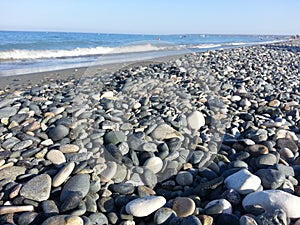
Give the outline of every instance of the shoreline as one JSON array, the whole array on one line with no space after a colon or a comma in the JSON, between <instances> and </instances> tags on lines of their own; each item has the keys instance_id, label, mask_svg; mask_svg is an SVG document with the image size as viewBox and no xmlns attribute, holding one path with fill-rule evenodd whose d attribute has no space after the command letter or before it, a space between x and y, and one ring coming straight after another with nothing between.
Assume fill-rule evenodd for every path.
<instances>
[{"instance_id":1,"label":"shoreline","mask_svg":"<svg viewBox=\"0 0 300 225\"><path fill-rule=\"evenodd\" d=\"M0 76L0 89L10 89L10 86L16 86L16 88L24 88L30 85L35 85L44 81L48 82L54 79L77 79L81 77L84 73L86 69L91 67L82 66L84 67L76 67L64 69L54 70L42 72L37 72L25 74L15 75ZM107 72L115 70L116 68L120 68L127 65L140 63L147 64L147 62L155 61L162 62L166 62L177 59L187 54L192 54L196 52L192 52L190 53L180 54L167 56L144 60L138 61L140 60L130 62L118 63L108 63L110 64L91 66L96 67L100 69L106 70ZM217 51L227 49L242 48L237 46L233 46L231 47L218 49L218 48L206 51ZM300 41L296 40L290 40L285 42L279 42L278 44L288 43L296 43ZM242 47L263 46L266 44L261 44L257 45L244 46ZM276 45L278 43L270 44L271 45Z\"/></svg>"},{"instance_id":2,"label":"shoreline","mask_svg":"<svg viewBox=\"0 0 300 225\"><path fill-rule=\"evenodd\" d=\"M33 86L38 84L42 84L44 82L48 82L59 79L63 80L76 79L80 79L84 74L88 68L92 68L95 70L105 71L105 73L113 72L117 70L122 68L122 67L134 64L138 64L147 65L152 62L165 62L177 59L185 55L186 54L177 54L179 55L168 56L155 58L147 60L119 63L115 63L96 66L86 67L78 67L49 71L33 73L17 75L6 76L0 77L0 90L5 89L9 92L13 87L15 90L20 89L28 88L28 86Z\"/></svg>"},{"instance_id":3,"label":"shoreline","mask_svg":"<svg viewBox=\"0 0 300 225\"><path fill-rule=\"evenodd\" d=\"M299 206L300 202L300 80L299 75L300 41L211 51L153 60L160 63L141 62L97 67L48 72L43 74L24 75L17 81L18 76L6 80L7 84L15 85L0 94L0 223L49 225L56 224L163 224L219 224L263 224L269 221L280 221L284 224L300 224Z\"/></svg>"}]
</instances>

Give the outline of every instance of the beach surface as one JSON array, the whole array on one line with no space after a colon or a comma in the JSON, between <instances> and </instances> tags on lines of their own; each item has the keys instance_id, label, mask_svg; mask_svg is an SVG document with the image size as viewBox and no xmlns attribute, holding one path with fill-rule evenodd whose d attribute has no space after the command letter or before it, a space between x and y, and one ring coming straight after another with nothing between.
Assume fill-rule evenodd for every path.
<instances>
[{"instance_id":1,"label":"beach surface","mask_svg":"<svg viewBox=\"0 0 300 225\"><path fill-rule=\"evenodd\" d=\"M300 224L300 160L299 156L300 82L299 76L300 41L289 42L203 52L155 59L151 61L83 68L77 68L18 76L0 77L0 224L155 224L241 224L265 224L269 221L282 221L274 224Z\"/></svg>"}]
</instances>

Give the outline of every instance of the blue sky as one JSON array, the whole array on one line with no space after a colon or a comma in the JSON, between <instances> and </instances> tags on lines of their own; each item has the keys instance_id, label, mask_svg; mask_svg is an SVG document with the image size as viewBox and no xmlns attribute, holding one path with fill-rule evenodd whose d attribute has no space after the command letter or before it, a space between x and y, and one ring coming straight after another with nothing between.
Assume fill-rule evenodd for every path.
<instances>
[{"instance_id":1,"label":"blue sky","mask_svg":"<svg viewBox=\"0 0 300 225\"><path fill-rule=\"evenodd\" d=\"M0 30L58 31L92 32L111 33L134 33L153 34L204 33L227 34L300 34L300 0L182 0L99 0L0 0Z\"/></svg>"}]
</instances>

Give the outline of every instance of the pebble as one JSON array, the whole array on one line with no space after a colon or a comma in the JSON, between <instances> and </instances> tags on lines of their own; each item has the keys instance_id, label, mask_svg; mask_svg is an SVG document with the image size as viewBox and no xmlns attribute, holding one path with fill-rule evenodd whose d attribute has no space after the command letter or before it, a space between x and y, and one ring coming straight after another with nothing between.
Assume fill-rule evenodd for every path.
<instances>
[{"instance_id":1,"label":"pebble","mask_svg":"<svg viewBox=\"0 0 300 225\"><path fill-rule=\"evenodd\" d=\"M252 217L247 215L244 215L240 217L239 221L240 225L258 225L258 224L255 219L255 218Z\"/></svg>"},{"instance_id":2,"label":"pebble","mask_svg":"<svg viewBox=\"0 0 300 225\"><path fill-rule=\"evenodd\" d=\"M31 140L25 140L20 142L17 143L17 145L16 143L12 149L12 151L17 151L22 150L26 148L27 148L33 144L33 141Z\"/></svg>"},{"instance_id":3,"label":"pebble","mask_svg":"<svg viewBox=\"0 0 300 225\"><path fill-rule=\"evenodd\" d=\"M90 178L88 174L78 174L70 178L64 186L61 192L60 199L62 202L66 200L72 192L80 192L82 195L82 197L85 197L87 194L89 190L90 186Z\"/></svg>"},{"instance_id":4,"label":"pebble","mask_svg":"<svg viewBox=\"0 0 300 225\"><path fill-rule=\"evenodd\" d=\"M135 217L143 217L147 216L151 214L166 204L166 200L164 197L160 196L145 196L147 197L139 198L138 198L129 202L126 206L126 212L129 214L134 216Z\"/></svg>"},{"instance_id":5,"label":"pebble","mask_svg":"<svg viewBox=\"0 0 300 225\"><path fill-rule=\"evenodd\" d=\"M173 209L179 217L187 217L193 214L195 210L196 206L194 201L190 198L186 197L176 197L173 204Z\"/></svg>"},{"instance_id":6,"label":"pebble","mask_svg":"<svg viewBox=\"0 0 300 225\"><path fill-rule=\"evenodd\" d=\"M102 182L109 182L113 177L116 174L117 170L117 163L112 161L108 161L106 164L106 169L103 170L100 174L100 178Z\"/></svg>"},{"instance_id":7,"label":"pebble","mask_svg":"<svg viewBox=\"0 0 300 225\"><path fill-rule=\"evenodd\" d=\"M24 184L20 191L20 195L25 198L40 202L41 202L48 199L50 197L51 185L52 180L50 176L47 174L43 174L36 176L28 181L28 182Z\"/></svg>"},{"instance_id":8,"label":"pebble","mask_svg":"<svg viewBox=\"0 0 300 225\"><path fill-rule=\"evenodd\" d=\"M67 164L62 168L59 171L55 176L53 179L52 184L53 187L58 187L66 181L67 179L71 174L75 167L75 163L73 162L71 162Z\"/></svg>"},{"instance_id":9,"label":"pebble","mask_svg":"<svg viewBox=\"0 0 300 225\"><path fill-rule=\"evenodd\" d=\"M192 184L193 182L193 176L190 172L184 171L179 171L178 174L177 174L175 179L178 184L182 186L187 186Z\"/></svg>"},{"instance_id":10,"label":"pebble","mask_svg":"<svg viewBox=\"0 0 300 225\"><path fill-rule=\"evenodd\" d=\"M247 211L248 208L254 206L260 206L267 212L272 212L272 210L281 209L286 213L287 217L292 218L300 218L300 212L298 209L298 207L300 203L300 197L290 194L280 190L264 190L266 191L261 191L253 193L250 194L245 197L242 203L245 210Z\"/></svg>"},{"instance_id":11,"label":"pebble","mask_svg":"<svg viewBox=\"0 0 300 225\"><path fill-rule=\"evenodd\" d=\"M9 150L13 148L16 144L20 142L20 141L19 139L15 137L12 137L6 140L2 143L1 147L7 150Z\"/></svg>"},{"instance_id":12,"label":"pebble","mask_svg":"<svg viewBox=\"0 0 300 225\"><path fill-rule=\"evenodd\" d=\"M16 114L17 113L17 109L14 107L4 107L6 108L1 108L0 111L0 119L4 118L8 118Z\"/></svg>"},{"instance_id":13,"label":"pebble","mask_svg":"<svg viewBox=\"0 0 300 225\"><path fill-rule=\"evenodd\" d=\"M159 172L160 172L163 167L163 160L162 162L161 158L157 157L151 157L145 161L144 166L146 168L150 169L155 174Z\"/></svg>"},{"instance_id":14,"label":"pebble","mask_svg":"<svg viewBox=\"0 0 300 225\"><path fill-rule=\"evenodd\" d=\"M232 206L229 201L228 201L225 199L218 199L208 202L206 206L205 205L205 209L207 209L213 206L218 205L221 210L220 209L220 213L222 213L231 214L232 212Z\"/></svg>"},{"instance_id":15,"label":"pebble","mask_svg":"<svg viewBox=\"0 0 300 225\"><path fill-rule=\"evenodd\" d=\"M195 111L191 113L187 118L187 122L189 127L194 130L198 130L205 125L205 119L202 113L198 111Z\"/></svg>"},{"instance_id":16,"label":"pebble","mask_svg":"<svg viewBox=\"0 0 300 225\"><path fill-rule=\"evenodd\" d=\"M109 143L117 145L115 144L117 144L125 141L126 137L124 133L121 131L111 131L105 135L104 138L105 142L109 144Z\"/></svg>"},{"instance_id":17,"label":"pebble","mask_svg":"<svg viewBox=\"0 0 300 225\"><path fill-rule=\"evenodd\" d=\"M11 166L0 170L0 180L6 180L6 183L8 183L12 181L15 181L18 176L24 174L26 170L26 168L19 166Z\"/></svg>"},{"instance_id":18,"label":"pebble","mask_svg":"<svg viewBox=\"0 0 300 225\"><path fill-rule=\"evenodd\" d=\"M228 189L233 189L240 193L241 194L245 195L255 191L260 187L261 183L261 179L257 176L253 174L246 169L243 169L227 177L224 181L224 183Z\"/></svg>"},{"instance_id":19,"label":"pebble","mask_svg":"<svg viewBox=\"0 0 300 225\"><path fill-rule=\"evenodd\" d=\"M18 225L24 225L33 224L34 222L34 221L38 215L38 213L34 212L24 212L26 213L22 213L18 218Z\"/></svg>"},{"instance_id":20,"label":"pebble","mask_svg":"<svg viewBox=\"0 0 300 225\"><path fill-rule=\"evenodd\" d=\"M157 140L161 140L174 138L178 138L182 139L182 135L180 133L170 126L166 124L159 124L151 134L153 136L151 137Z\"/></svg>"},{"instance_id":21,"label":"pebble","mask_svg":"<svg viewBox=\"0 0 300 225\"><path fill-rule=\"evenodd\" d=\"M44 221L41 225L58 225L56 224L63 225L82 225L84 224L82 219L78 216L77 216L59 215L58 216L54 216L49 218Z\"/></svg>"},{"instance_id":22,"label":"pebble","mask_svg":"<svg viewBox=\"0 0 300 225\"><path fill-rule=\"evenodd\" d=\"M273 169L259 169L255 174L261 179L263 187L267 189L276 189L280 187L283 183L285 180L285 175L281 171Z\"/></svg>"},{"instance_id":23,"label":"pebble","mask_svg":"<svg viewBox=\"0 0 300 225\"><path fill-rule=\"evenodd\" d=\"M59 149L62 153L66 154L64 153L75 153L79 151L79 146L72 144L68 144L60 146L60 149Z\"/></svg>"},{"instance_id":24,"label":"pebble","mask_svg":"<svg viewBox=\"0 0 300 225\"><path fill-rule=\"evenodd\" d=\"M154 219L154 223L158 225L168 224L173 218L177 216L176 212L169 208L163 207L159 209L155 212Z\"/></svg>"},{"instance_id":25,"label":"pebble","mask_svg":"<svg viewBox=\"0 0 300 225\"><path fill-rule=\"evenodd\" d=\"M67 126L62 125L58 125L55 127L49 128L48 133L49 138L50 138L54 141L58 141L62 139L68 135L69 133L69 128L65 127Z\"/></svg>"},{"instance_id":26,"label":"pebble","mask_svg":"<svg viewBox=\"0 0 300 225\"><path fill-rule=\"evenodd\" d=\"M48 160L52 162L53 164L58 165L65 163L66 161L65 155L60 151L58 150L52 150L48 152L46 156Z\"/></svg>"}]
</instances>

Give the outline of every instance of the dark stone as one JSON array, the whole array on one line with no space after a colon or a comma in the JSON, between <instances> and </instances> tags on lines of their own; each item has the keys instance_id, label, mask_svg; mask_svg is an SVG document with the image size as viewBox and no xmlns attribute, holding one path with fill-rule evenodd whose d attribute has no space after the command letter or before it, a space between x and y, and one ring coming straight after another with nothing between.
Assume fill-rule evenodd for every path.
<instances>
[{"instance_id":1,"label":"dark stone","mask_svg":"<svg viewBox=\"0 0 300 225\"><path fill-rule=\"evenodd\" d=\"M112 191L120 194L132 194L134 192L135 188L132 183L119 183L117 184L113 184L109 186Z\"/></svg>"},{"instance_id":2,"label":"dark stone","mask_svg":"<svg viewBox=\"0 0 300 225\"><path fill-rule=\"evenodd\" d=\"M59 210L55 202L56 201L51 200L48 200L41 202L41 206L43 210L45 217L50 217L55 216L59 214Z\"/></svg>"},{"instance_id":3,"label":"dark stone","mask_svg":"<svg viewBox=\"0 0 300 225\"><path fill-rule=\"evenodd\" d=\"M224 192L223 191L222 198L223 198L229 201L233 206L237 205L241 203L241 198L240 194L235 190L233 189L229 189Z\"/></svg>"},{"instance_id":4,"label":"dark stone","mask_svg":"<svg viewBox=\"0 0 300 225\"><path fill-rule=\"evenodd\" d=\"M64 213L64 212L77 208L79 204L83 197L81 192L77 191L73 192L71 192L68 194L68 198L66 198L62 203L60 207L60 211Z\"/></svg>"},{"instance_id":5,"label":"dark stone","mask_svg":"<svg viewBox=\"0 0 300 225\"><path fill-rule=\"evenodd\" d=\"M22 213L18 218L18 225L27 225L34 224L34 222L36 218L38 215L38 213L34 212L24 212L26 213Z\"/></svg>"},{"instance_id":6,"label":"dark stone","mask_svg":"<svg viewBox=\"0 0 300 225\"><path fill-rule=\"evenodd\" d=\"M289 220L285 212L281 209L277 209L272 212L267 212L260 215L256 217L256 219L259 225L285 225L290 224Z\"/></svg>"},{"instance_id":7,"label":"dark stone","mask_svg":"<svg viewBox=\"0 0 300 225\"><path fill-rule=\"evenodd\" d=\"M192 225L202 225L201 221L195 216L193 215L191 215L185 218L184 219L181 223L181 225L187 225L185 224Z\"/></svg>"},{"instance_id":8,"label":"dark stone","mask_svg":"<svg viewBox=\"0 0 300 225\"><path fill-rule=\"evenodd\" d=\"M260 169L254 174L261 178L262 184L262 186L267 189L276 189L280 187L283 183L285 180L285 175L279 171L278 170L270 169Z\"/></svg>"},{"instance_id":9,"label":"dark stone","mask_svg":"<svg viewBox=\"0 0 300 225\"><path fill-rule=\"evenodd\" d=\"M49 137L50 138L54 141L58 141L62 139L68 135L69 133L69 128L63 125L58 125L55 127L53 127L49 129L47 133Z\"/></svg>"},{"instance_id":10,"label":"dark stone","mask_svg":"<svg viewBox=\"0 0 300 225\"><path fill-rule=\"evenodd\" d=\"M239 225L239 219L236 215L232 214L221 214L216 217L216 225L222 225L226 224L235 225Z\"/></svg>"}]
</instances>

